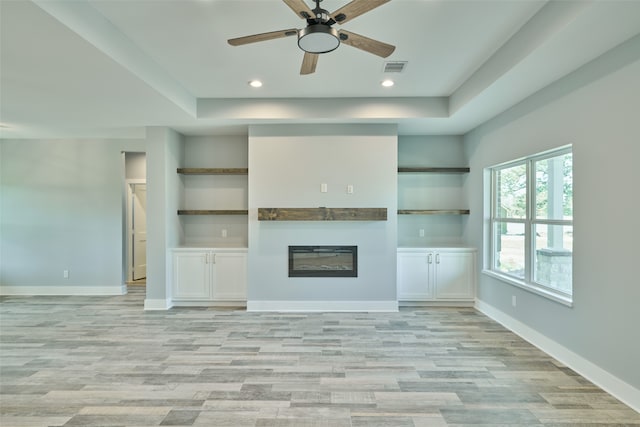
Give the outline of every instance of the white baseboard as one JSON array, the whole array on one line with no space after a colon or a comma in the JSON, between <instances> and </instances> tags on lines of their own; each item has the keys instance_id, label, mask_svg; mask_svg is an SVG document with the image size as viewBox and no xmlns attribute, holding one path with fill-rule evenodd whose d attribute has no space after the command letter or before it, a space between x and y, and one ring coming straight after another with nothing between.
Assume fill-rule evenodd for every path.
<instances>
[{"instance_id":1,"label":"white baseboard","mask_svg":"<svg viewBox=\"0 0 640 427\"><path fill-rule=\"evenodd\" d=\"M398 312L398 304L396 300L384 301L277 301L271 300L267 301L257 300L249 300L247 303L247 311L266 311L289 312Z\"/></svg>"},{"instance_id":2,"label":"white baseboard","mask_svg":"<svg viewBox=\"0 0 640 427\"><path fill-rule=\"evenodd\" d=\"M476 309L502 325L581 375L624 403L640 413L640 391L634 387L570 350L503 312L484 302L477 300L475 305Z\"/></svg>"},{"instance_id":3,"label":"white baseboard","mask_svg":"<svg viewBox=\"0 0 640 427\"><path fill-rule=\"evenodd\" d=\"M23 296L102 296L123 295L127 293L127 288L125 284L120 286L0 286L0 295Z\"/></svg>"},{"instance_id":4,"label":"white baseboard","mask_svg":"<svg viewBox=\"0 0 640 427\"><path fill-rule=\"evenodd\" d=\"M165 310L169 310L173 306L170 299L144 299L144 311Z\"/></svg>"}]
</instances>

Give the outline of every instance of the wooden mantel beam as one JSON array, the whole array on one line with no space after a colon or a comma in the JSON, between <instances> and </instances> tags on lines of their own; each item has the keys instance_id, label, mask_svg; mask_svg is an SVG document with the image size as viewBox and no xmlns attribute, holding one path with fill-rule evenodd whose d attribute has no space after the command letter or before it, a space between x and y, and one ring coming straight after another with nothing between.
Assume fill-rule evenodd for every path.
<instances>
[{"instance_id":1,"label":"wooden mantel beam","mask_svg":"<svg viewBox=\"0 0 640 427\"><path fill-rule=\"evenodd\" d=\"M319 207L317 208L258 208L258 220L263 221L387 221L387 208L335 208Z\"/></svg>"}]
</instances>

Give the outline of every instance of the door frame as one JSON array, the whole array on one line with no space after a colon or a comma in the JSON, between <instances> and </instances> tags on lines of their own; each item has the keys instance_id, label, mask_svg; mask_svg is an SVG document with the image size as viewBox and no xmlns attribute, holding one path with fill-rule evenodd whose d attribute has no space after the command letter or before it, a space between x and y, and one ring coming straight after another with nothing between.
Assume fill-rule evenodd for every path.
<instances>
[{"instance_id":1,"label":"door frame","mask_svg":"<svg viewBox=\"0 0 640 427\"><path fill-rule=\"evenodd\" d=\"M132 233L133 215L132 198L133 196L132 185L137 184L145 184L147 183L146 179L125 179L126 197L126 229L125 234L126 242L125 247L126 257L126 269L125 273L126 281L129 282L133 281L133 247L132 243L133 237Z\"/></svg>"}]
</instances>

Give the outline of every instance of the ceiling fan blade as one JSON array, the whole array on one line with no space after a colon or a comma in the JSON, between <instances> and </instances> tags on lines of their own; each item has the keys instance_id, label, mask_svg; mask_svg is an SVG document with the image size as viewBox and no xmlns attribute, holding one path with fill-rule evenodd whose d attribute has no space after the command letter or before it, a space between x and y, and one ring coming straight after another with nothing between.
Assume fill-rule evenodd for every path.
<instances>
[{"instance_id":1,"label":"ceiling fan blade","mask_svg":"<svg viewBox=\"0 0 640 427\"><path fill-rule=\"evenodd\" d=\"M378 41L358 34L343 30L340 30L339 33L341 42L351 46L365 51L381 57L386 58L394 52L395 46Z\"/></svg>"},{"instance_id":2,"label":"ceiling fan blade","mask_svg":"<svg viewBox=\"0 0 640 427\"><path fill-rule=\"evenodd\" d=\"M320 54L308 53L310 52L305 52L300 72L301 75L305 75L314 73L316 68L317 62Z\"/></svg>"},{"instance_id":3,"label":"ceiling fan blade","mask_svg":"<svg viewBox=\"0 0 640 427\"><path fill-rule=\"evenodd\" d=\"M391 0L354 0L329 15L338 23L342 24L367 12L390 1Z\"/></svg>"},{"instance_id":4,"label":"ceiling fan blade","mask_svg":"<svg viewBox=\"0 0 640 427\"><path fill-rule=\"evenodd\" d=\"M315 14L309 6L302 0L283 0L285 4L291 8L300 18L305 19L314 18Z\"/></svg>"},{"instance_id":5,"label":"ceiling fan blade","mask_svg":"<svg viewBox=\"0 0 640 427\"><path fill-rule=\"evenodd\" d=\"M288 30L283 30L271 32L256 34L237 38L229 39L228 43L233 46L237 46L280 38L299 34L297 29L286 29Z\"/></svg>"}]
</instances>

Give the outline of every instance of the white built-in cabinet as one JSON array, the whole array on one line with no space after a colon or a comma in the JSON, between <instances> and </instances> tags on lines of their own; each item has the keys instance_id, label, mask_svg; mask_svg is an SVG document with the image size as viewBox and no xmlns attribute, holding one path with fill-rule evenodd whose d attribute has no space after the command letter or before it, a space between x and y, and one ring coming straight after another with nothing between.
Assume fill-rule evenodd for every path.
<instances>
[{"instance_id":1,"label":"white built-in cabinet","mask_svg":"<svg viewBox=\"0 0 640 427\"><path fill-rule=\"evenodd\" d=\"M435 305L468 305L475 302L476 250L464 246L464 231L470 213L464 187L471 168L465 166L467 161L462 138L458 136L403 136L398 141L398 225L397 278L397 298L400 303L412 304L429 303Z\"/></svg>"},{"instance_id":2,"label":"white built-in cabinet","mask_svg":"<svg viewBox=\"0 0 640 427\"><path fill-rule=\"evenodd\" d=\"M472 303L475 297L476 254L475 249L460 247L463 243L463 231L469 212L463 190L468 171L461 138L457 137L404 137L399 140L398 167L398 228L397 297L400 302L426 302L447 304ZM174 305L241 305L246 303L248 227L248 176L247 161L248 142L230 138L190 137L184 147L184 166L176 171L180 176L181 194L181 208L178 212L182 234L179 248L170 249L172 298Z\"/></svg>"},{"instance_id":3,"label":"white built-in cabinet","mask_svg":"<svg viewBox=\"0 0 640 427\"><path fill-rule=\"evenodd\" d=\"M171 283L173 306L213 306L218 305L241 306L246 305L247 271L247 249L248 221L247 217L248 171L248 142L246 137L220 136L191 136L184 139L181 166L175 171L179 178L179 208L176 212L180 229L180 240L176 247L169 249L170 269L167 276Z\"/></svg>"},{"instance_id":4,"label":"white built-in cabinet","mask_svg":"<svg viewBox=\"0 0 640 427\"><path fill-rule=\"evenodd\" d=\"M246 299L247 273L247 248L176 248L171 250L172 260L172 290L173 300L176 305L201 302L205 305L205 303L244 303Z\"/></svg>"},{"instance_id":5,"label":"white built-in cabinet","mask_svg":"<svg viewBox=\"0 0 640 427\"><path fill-rule=\"evenodd\" d=\"M414 302L473 302L475 297L475 276L476 250L471 248L399 248L397 258L397 296L399 301Z\"/></svg>"}]
</instances>

